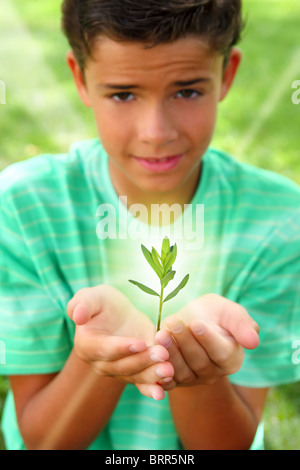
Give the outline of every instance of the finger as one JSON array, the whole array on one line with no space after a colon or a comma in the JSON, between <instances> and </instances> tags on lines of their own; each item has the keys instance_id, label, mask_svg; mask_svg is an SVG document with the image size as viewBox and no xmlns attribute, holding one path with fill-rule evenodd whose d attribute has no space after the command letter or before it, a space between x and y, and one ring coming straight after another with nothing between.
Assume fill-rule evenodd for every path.
<instances>
[{"instance_id":1,"label":"finger","mask_svg":"<svg viewBox=\"0 0 300 470\"><path fill-rule=\"evenodd\" d=\"M139 390L141 394L147 397L152 398L157 401L161 400L165 397L165 393L163 387L158 384L136 384L137 389Z\"/></svg>"},{"instance_id":2,"label":"finger","mask_svg":"<svg viewBox=\"0 0 300 470\"><path fill-rule=\"evenodd\" d=\"M147 367L139 372L128 375L123 375L124 369L122 365L122 375L118 376L118 375L114 376L118 379L135 385L140 384L156 384L162 387L164 386L168 387L173 380L174 369L171 363L167 362L163 362L165 363L155 364Z\"/></svg>"},{"instance_id":3,"label":"finger","mask_svg":"<svg viewBox=\"0 0 300 470\"><path fill-rule=\"evenodd\" d=\"M88 328L84 326L79 326L76 330L76 350L79 356L83 355L91 361L115 361L127 356L130 356L147 350L146 342L134 337L112 336L105 334L100 331Z\"/></svg>"},{"instance_id":4,"label":"finger","mask_svg":"<svg viewBox=\"0 0 300 470\"><path fill-rule=\"evenodd\" d=\"M210 359L206 351L195 337L182 321L179 318L173 317L167 321L167 326L169 329L177 344L181 354L191 373L191 371L197 376L210 365ZM182 371L180 375L176 370L175 378L176 380L180 378L181 382L185 383L188 379L183 375Z\"/></svg>"},{"instance_id":5,"label":"finger","mask_svg":"<svg viewBox=\"0 0 300 470\"><path fill-rule=\"evenodd\" d=\"M259 325L253 320L244 307L226 298L216 294L207 294L189 303L188 306L189 322L193 319L199 318L199 315L208 322L213 321L232 335L241 346L247 349L255 349L259 343ZM186 316L186 310L182 311Z\"/></svg>"},{"instance_id":6,"label":"finger","mask_svg":"<svg viewBox=\"0 0 300 470\"><path fill-rule=\"evenodd\" d=\"M76 325L83 325L87 323L90 320L91 316L89 309L86 305L85 305L81 303L77 305L76 306L71 315L71 317Z\"/></svg>"},{"instance_id":7,"label":"finger","mask_svg":"<svg viewBox=\"0 0 300 470\"><path fill-rule=\"evenodd\" d=\"M163 346L168 350L169 354L169 361L173 364L175 372L174 376L174 380L178 383L183 384L181 383L189 382L196 377L186 362L181 352L171 334L168 330L161 329L155 336L155 341L159 344ZM174 384L170 384L170 387L174 386Z\"/></svg>"},{"instance_id":8,"label":"finger","mask_svg":"<svg viewBox=\"0 0 300 470\"><path fill-rule=\"evenodd\" d=\"M156 383L162 386L162 388L166 391L170 391L177 387L178 385L178 384L174 378L170 377L167 378L166 377L163 381L159 381Z\"/></svg>"},{"instance_id":9,"label":"finger","mask_svg":"<svg viewBox=\"0 0 300 470\"><path fill-rule=\"evenodd\" d=\"M139 353L128 355L120 359L113 361L100 361L99 366L102 372L106 375L122 377L126 377L127 381L131 375L130 383L154 383L159 380L173 375L174 371L173 366L167 362L169 355L166 349L159 345L148 348L144 351ZM145 370L147 370L147 374L143 375Z\"/></svg>"},{"instance_id":10,"label":"finger","mask_svg":"<svg viewBox=\"0 0 300 470\"><path fill-rule=\"evenodd\" d=\"M86 288L81 290L77 292L73 298L68 302L67 309L67 313L69 317L73 320L76 325L82 325L88 322L95 314L99 312L99 303L98 305L97 312L93 312L93 306L91 302L91 298L96 291L91 292L90 289Z\"/></svg>"},{"instance_id":11,"label":"finger","mask_svg":"<svg viewBox=\"0 0 300 470\"><path fill-rule=\"evenodd\" d=\"M253 320L244 307L238 304L227 299L226 300L223 307L223 314L221 318L220 326L226 329L236 340L243 348L250 349L254 349L258 346L259 342L259 327L257 323Z\"/></svg>"},{"instance_id":12,"label":"finger","mask_svg":"<svg viewBox=\"0 0 300 470\"><path fill-rule=\"evenodd\" d=\"M228 374L232 374L238 371L242 364L244 355L243 349L232 336L223 334L225 333L220 333L221 330L216 327L198 320L191 321L190 328L198 342L206 352L210 360L218 367Z\"/></svg>"},{"instance_id":13,"label":"finger","mask_svg":"<svg viewBox=\"0 0 300 470\"><path fill-rule=\"evenodd\" d=\"M233 335L239 344L245 349L252 350L258 347L259 343L259 329L258 324L248 319L246 321L240 320L236 325L235 329L233 329Z\"/></svg>"},{"instance_id":14,"label":"finger","mask_svg":"<svg viewBox=\"0 0 300 470\"><path fill-rule=\"evenodd\" d=\"M100 285L94 287L88 288L84 288L79 290L68 303L67 308L67 313L70 318L78 325L82 325L86 323L94 316L100 313L104 300L105 288L107 291L107 286Z\"/></svg>"}]
</instances>

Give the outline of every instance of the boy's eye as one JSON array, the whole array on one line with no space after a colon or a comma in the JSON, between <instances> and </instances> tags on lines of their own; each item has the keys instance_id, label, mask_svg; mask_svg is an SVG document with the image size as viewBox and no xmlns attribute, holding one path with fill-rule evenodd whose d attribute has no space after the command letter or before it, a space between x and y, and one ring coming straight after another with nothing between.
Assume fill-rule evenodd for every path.
<instances>
[{"instance_id":1,"label":"boy's eye","mask_svg":"<svg viewBox=\"0 0 300 470\"><path fill-rule=\"evenodd\" d=\"M134 98L133 94L129 92L119 92L121 93L117 93L113 95L112 94L112 98L116 101L124 101L122 102L130 101Z\"/></svg>"},{"instance_id":2,"label":"boy's eye","mask_svg":"<svg viewBox=\"0 0 300 470\"><path fill-rule=\"evenodd\" d=\"M188 99L192 99L197 97L201 95L201 93L195 90L191 89L183 89L185 90L181 90L177 93L177 97Z\"/></svg>"}]
</instances>

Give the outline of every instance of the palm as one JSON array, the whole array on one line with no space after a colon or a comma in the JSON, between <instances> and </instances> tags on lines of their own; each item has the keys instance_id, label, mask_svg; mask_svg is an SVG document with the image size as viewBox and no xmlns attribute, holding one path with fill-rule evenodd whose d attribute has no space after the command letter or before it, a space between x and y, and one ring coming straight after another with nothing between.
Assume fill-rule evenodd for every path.
<instances>
[{"instance_id":1,"label":"palm","mask_svg":"<svg viewBox=\"0 0 300 470\"><path fill-rule=\"evenodd\" d=\"M101 286L101 308L98 314L94 315L85 326L87 328L101 334L111 336L134 337L143 340L148 346L154 344L155 326L145 314L135 308L131 302L118 290L111 286Z\"/></svg>"}]
</instances>

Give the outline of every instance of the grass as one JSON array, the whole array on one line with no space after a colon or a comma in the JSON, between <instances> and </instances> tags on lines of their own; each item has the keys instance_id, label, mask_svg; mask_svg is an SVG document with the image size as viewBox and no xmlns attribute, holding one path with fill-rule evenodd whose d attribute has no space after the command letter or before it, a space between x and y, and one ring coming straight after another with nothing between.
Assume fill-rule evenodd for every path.
<instances>
[{"instance_id":1,"label":"grass","mask_svg":"<svg viewBox=\"0 0 300 470\"><path fill-rule=\"evenodd\" d=\"M33 0L1 0L0 31L0 63L5 65L0 72L0 79L6 83L6 105L0 105L0 122L1 144L0 170L11 163L32 157L43 152L65 152L73 141L96 136L96 131L91 112L82 106L78 98L65 62L65 54L68 48L66 40L60 32L60 0L44 0L40 2ZM280 173L300 183L299 134L300 105L292 105L292 82L300 78L300 48L298 38L300 11L299 0L244 0L244 10L247 17L247 24L241 46L244 57L234 88L229 97L220 106L219 120L213 144L230 152L240 159ZM270 392L265 412L266 432L266 448L271 449L300 449L300 384L277 387ZM0 376L0 416L8 385L6 379ZM5 448L0 433L0 449Z\"/></svg>"},{"instance_id":2,"label":"grass","mask_svg":"<svg viewBox=\"0 0 300 470\"><path fill-rule=\"evenodd\" d=\"M300 450L300 434L299 430L300 426L300 383L281 386L272 390L269 396L264 414L265 420L265 447L269 450Z\"/></svg>"},{"instance_id":3,"label":"grass","mask_svg":"<svg viewBox=\"0 0 300 470\"><path fill-rule=\"evenodd\" d=\"M5 378L0 376L0 420L1 422L2 411L5 399L8 389L8 380ZM4 443L3 437L0 428L0 450L2 450L5 448Z\"/></svg>"}]
</instances>

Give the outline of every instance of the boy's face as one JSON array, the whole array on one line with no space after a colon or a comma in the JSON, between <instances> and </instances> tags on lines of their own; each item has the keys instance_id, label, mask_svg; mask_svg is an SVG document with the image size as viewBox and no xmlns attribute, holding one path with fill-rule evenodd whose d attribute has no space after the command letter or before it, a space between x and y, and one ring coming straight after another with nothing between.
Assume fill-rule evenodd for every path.
<instances>
[{"instance_id":1,"label":"boy's face","mask_svg":"<svg viewBox=\"0 0 300 470\"><path fill-rule=\"evenodd\" d=\"M84 80L72 52L68 54L68 63L71 69L80 95L84 103L93 109L100 139L110 158L110 173L115 189L120 196L127 195L129 203L189 203L198 184L202 157L211 142L216 122L218 104L226 95L231 85L240 61L240 53L236 48L232 52L226 70L223 71L223 57L209 49L201 39L196 37L189 37L173 42L146 49L144 44L129 42L116 42L106 37L100 37L93 51L93 57L87 61Z\"/></svg>"}]
</instances>

